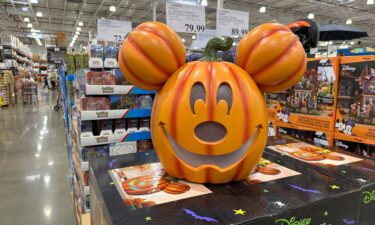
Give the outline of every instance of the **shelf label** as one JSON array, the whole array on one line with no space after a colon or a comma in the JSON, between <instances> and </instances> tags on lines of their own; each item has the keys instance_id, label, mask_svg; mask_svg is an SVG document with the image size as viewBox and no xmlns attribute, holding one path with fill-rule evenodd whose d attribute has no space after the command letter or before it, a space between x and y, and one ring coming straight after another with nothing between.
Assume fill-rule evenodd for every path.
<instances>
[{"instance_id":1,"label":"shelf label","mask_svg":"<svg viewBox=\"0 0 375 225\"><path fill-rule=\"evenodd\" d=\"M96 112L96 115L98 119L101 118L108 118L109 114L109 112L108 111L104 111L102 112Z\"/></svg>"},{"instance_id":2,"label":"shelf label","mask_svg":"<svg viewBox=\"0 0 375 225\"><path fill-rule=\"evenodd\" d=\"M108 137L106 136L99 136L101 137L97 137L95 138L97 143L104 143L108 142Z\"/></svg>"},{"instance_id":3,"label":"shelf label","mask_svg":"<svg viewBox=\"0 0 375 225\"><path fill-rule=\"evenodd\" d=\"M204 33L206 28L205 17L205 7L198 5L189 5L167 2L166 5L166 17L167 25L177 32L198 33Z\"/></svg>"},{"instance_id":4,"label":"shelf label","mask_svg":"<svg viewBox=\"0 0 375 225\"><path fill-rule=\"evenodd\" d=\"M109 20L105 19L98 19L97 22L98 36L98 40L107 41L122 42L126 37L128 33L132 31L132 23L128 21Z\"/></svg>"},{"instance_id":5,"label":"shelf label","mask_svg":"<svg viewBox=\"0 0 375 225\"><path fill-rule=\"evenodd\" d=\"M218 36L219 35L228 36L238 36L240 37L246 35L248 31L249 27L249 12L245 12L225 9L217 9L216 27Z\"/></svg>"},{"instance_id":6,"label":"shelf label","mask_svg":"<svg viewBox=\"0 0 375 225\"><path fill-rule=\"evenodd\" d=\"M114 93L114 87L102 87L101 90L102 88L102 93L105 94L109 94Z\"/></svg>"}]
</instances>

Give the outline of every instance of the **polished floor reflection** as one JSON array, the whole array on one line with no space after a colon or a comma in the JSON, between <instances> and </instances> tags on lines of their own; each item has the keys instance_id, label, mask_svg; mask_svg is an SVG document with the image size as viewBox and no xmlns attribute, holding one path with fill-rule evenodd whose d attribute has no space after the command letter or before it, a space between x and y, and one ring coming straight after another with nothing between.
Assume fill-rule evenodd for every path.
<instances>
[{"instance_id":1,"label":"polished floor reflection","mask_svg":"<svg viewBox=\"0 0 375 225\"><path fill-rule=\"evenodd\" d=\"M70 191L69 175L64 133L63 115L62 111L58 112L53 111L53 107L56 103L57 95L57 91L43 90L39 86L39 103L36 105L24 104L20 103L15 106L7 108L0 108L0 225L71 225L75 224L74 216Z\"/></svg>"}]
</instances>

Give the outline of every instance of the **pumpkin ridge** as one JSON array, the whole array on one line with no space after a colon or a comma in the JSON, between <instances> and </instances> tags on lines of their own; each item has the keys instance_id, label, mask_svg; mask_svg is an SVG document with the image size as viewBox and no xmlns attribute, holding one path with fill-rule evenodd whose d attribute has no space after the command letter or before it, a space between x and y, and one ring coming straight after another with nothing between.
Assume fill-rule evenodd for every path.
<instances>
[{"instance_id":1,"label":"pumpkin ridge","mask_svg":"<svg viewBox=\"0 0 375 225\"><path fill-rule=\"evenodd\" d=\"M297 44L298 44L299 40L296 38L294 38L288 46L278 55L267 64L264 66L260 68L251 74L251 75L253 78L257 77L260 73L270 68L270 65L274 64L285 56L287 56L286 53L288 53L292 48L294 46Z\"/></svg>"},{"instance_id":2,"label":"pumpkin ridge","mask_svg":"<svg viewBox=\"0 0 375 225\"><path fill-rule=\"evenodd\" d=\"M237 167L236 172L234 174L233 178L230 180L234 180L238 179L238 178L242 171L243 166L243 162L245 161L242 160Z\"/></svg>"},{"instance_id":3,"label":"pumpkin ridge","mask_svg":"<svg viewBox=\"0 0 375 225\"><path fill-rule=\"evenodd\" d=\"M178 59L177 54L168 41L158 33L155 31L146 27L141 27L136 31L143 31L148 32L160 38L172 53L175 60L177 64L177 67L181 67L184 63L185 62L180 62L179 57Z\"/></svg>"},{"instance_id":4,"label":"pumpkin ridge","mask_svg":"<svg viewBox=\"0 0 375 225\"><path fill-rule=\"evenodd\" d=\"M148 83L150 82L145 81L137 76L131 69L128 65L125 59L122 55L123 54L119 54L119 55L118 59L123 63L126 70L128 70L127 76L128 76L137 81L137 83L141 83L146 85L154 87L154 89L158 89L162 87L164 83L157 84L153 83ZM120 66L121 68L121 64L119 64Z\"/></svg>"},{"instance_id":5,"label":"pumpkin ridge","mask_svg":"<svg viewBox=\"0 0 375 225\"><path fill-rule=\"evenodd\" d=\"M146 53L130 35L127 39L128 40L130 45L131 45L145 57L147 61L149 61L151 65L155 67L158 71L162 73L165 78L168 79L169 77L169 72L162 68Z\"/></svg>"},{"instance_id":6,"label":"pumpkin ridge","mask_svg":"<svg viewBox=\"0 0 375 225\"><path fill-rule=\"evenodd\" d=\"M245 65L247 65L251 55L253 52L260 44L264 39L276 34L280 32L288 32L291 30L281 29L274 29L276 30L271 30L267 33L263 35L260 39L256 41L254 45L249 49L246 57L244 58L246 59L245 62L241 65L241 68L245 68Z\"/></svg>"},{"instance_id":7,"label":"pumpkin ridge","mask_svg":"<svg viewBox=\"0 0 375 225\"><path fill-rule=\"evenodd\" d=\"M178 158L175 158L175 165L177 169L177 170L181 177L185 177L185 175L183 169L181 165L181 163Z\"/></svg>"},{"instance_id":8,"label":"pumpkin ridge","mask_svg":"<svg viewBox=\"0 0 375 225\"><path fill-rule=\"evenodd\" d=\"M191 67L189 68L187 68L185 73L182 79L179 83L177 87L176 86L177 94L174 96L171 109L171 136L175 139L177 140L177 135L176 131L177 129L177 125L176 120L177 122L178 107L179 99L181 95L183 87L185 84L188 76L200 62L195 62L193 65L187 65Z\"/></svg>"},{"instance_id":9,"label":"pumpkin ridge","mask_svg":"<svg viewBox=\"0 0 375 225\"><path fill-rule=\"evenodd\" d=\"M275 84L264 86L261 87L262 91L264 89L272 88L272 86L277 85L282 85L284 83L289 81L289 79L293 78L298 72L299 71L303 68L304 64L305 64L306 58L303 58L300 63L296 70L291 73L292 74L288 76L287 75L285 79Z\"/></svg>"},{"instance_id":10,"label":"pumpkin ridge","mask_svg":"<svg viewBox=\"0 0 375 225\"><path fill-rule=\"evenodd\" d=\"M212 176L211 172L211 168L207 168L206 172L205 181L206 183L210 183Z\"/></svg>"},{"instance_id":11,"label":"pumpkin ridge","mask_svg":"<svg viewBox=\"0 0 375 225\"><path fill-rule=\"evenodd\" d=\"M241 82L238 78L238 76L231 64L225 62L224 64L229 70L231 74L234 78L238 87L239 87L242 101L244 106L243 108L244 118L244 134L243 141L246 141L249 137L250 136L249 131L249 123L248 119L249 111L249 103L250 102L246 101L247 97L247 95Z\"/></svg>"}]
</instances>

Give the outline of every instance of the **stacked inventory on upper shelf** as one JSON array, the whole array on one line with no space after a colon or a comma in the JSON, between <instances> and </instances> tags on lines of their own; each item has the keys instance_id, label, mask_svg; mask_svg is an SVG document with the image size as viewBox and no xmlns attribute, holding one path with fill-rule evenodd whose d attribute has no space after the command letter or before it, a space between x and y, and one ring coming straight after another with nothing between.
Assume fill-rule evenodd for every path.
<instances>
[{"instance_id":1,"label":"stacked inventory on upper shelf","mask_svg":"<svg viewBox=\"0 0 375 225\"><path fill-rule=\"evenodd\" d=\"M11 105L15 103L15 98L12 96L15 96L15 90L14 88L15 84L15 80L13 74L11 70L0 70L0 92L1 102L0 107L3 106L7 106Z\"/></svg>"},{"instance_id":2,"label":"stacked inventory on upper shelf","mask_svg":"<svg viewBox=\"0 0 375 225\"><path fill-rule=\"evenodd\" d=\"M7 68L13 67L24 66L32 66L31 56L31 52L28 46L29 45L24 45L19 39L11 35L2 35L1 39L2 43L2 62L5 63Z\"/></svg>"}]
</instances>

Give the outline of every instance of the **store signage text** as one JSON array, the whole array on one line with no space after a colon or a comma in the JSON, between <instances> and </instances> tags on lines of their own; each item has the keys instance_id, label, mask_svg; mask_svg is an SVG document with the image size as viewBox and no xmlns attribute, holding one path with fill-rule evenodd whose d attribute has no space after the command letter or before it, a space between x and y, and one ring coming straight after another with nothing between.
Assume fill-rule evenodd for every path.
<instances>
[{"instance_id":1,"label":"store signage text","mask_svg":"<svg viewBox=\"0 0 375 225\"><path fill-rule=\"evenodd\" d=\"M205 7L198 5L189 5L167 2L166 5L166 17L167 25L171 27L174 30L178 32L199 33L204 33L206 28L205 19Z\"/></svg>"},{"instance_id":2,"label":"store signage text","mask_svg":"<svg viewBox=\"0 0 375 225\"><path fill-rule=\"evenodd\" d=\"M279 219L275 221L278 225L309 225L311 222L311 218L307 218L299 220L295 220L297 219L294 217L290 218L289 220L285 219Z\"/></svg>"},{"instance_id":3,"label":"store signage text","mask_svg":"<svg viewBox=\"0 0 375 225\"><path fill-rule=\"evenodd\" d=\"M366 191L362 192L362 199L364 204L369 204L370 202L375 201L375 189L371 191Z\"/></svg>"},{"instance_id":4,"label":"store signage text","mask_svg":"<svg viewBox=\"0 0 375 225\"><path fill-rule=\"evenodd\" d=\"M97 21L98 33L98 40L107 41L122 42L126 37L128 33L132 31L132 23L128 21L106 20L108 19L98 19Z\"/></svg>"},{"instance_id":5,"label":"store signage text","mask_svg":"<svg viewBox=\"0 0 375 225\"><path fill-rule=\"evenodd\" d=\"M216 22L217 32L219 35L230 36L243 36L247 34L249 27L249 13L247 12L238 11L225 9L217 9Z\"/></svg>"}]
</instances>

